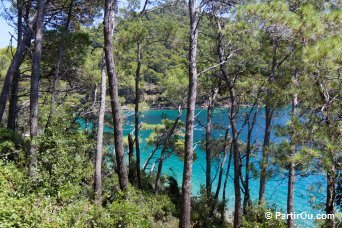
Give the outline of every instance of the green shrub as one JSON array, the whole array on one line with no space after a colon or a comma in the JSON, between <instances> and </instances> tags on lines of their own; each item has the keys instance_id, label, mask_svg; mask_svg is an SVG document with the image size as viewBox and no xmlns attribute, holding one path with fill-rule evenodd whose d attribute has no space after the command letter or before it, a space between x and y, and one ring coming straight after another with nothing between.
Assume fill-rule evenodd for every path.
<instances>
[{"instance_id":1,"label":"green shrub","mask_svg":"<svg viewBox=\"0 0 342 228\"><path fill-rule=\"evenodd\" d=\"M5 161L15 161L17 165L25 166L25 158L26 152L28 148L28 142L22 139L20 135L7 128L0 128L0 159L4 160Z\"/></svg>"},{"instance_id":2,"label":"green shrub","mask_svg":"<svg viewBox=\"0 0 342 228\"><path fill-rule=\"evenodd\" d=\"M103 206L97 206L93 202L94 148L95 140L68 123L62 114L60 119L55 120L56 127L52 126L46 129L34 142L38 147L37 174L34 178L28 178L27 165L29 161L28 156L25 156L28 150L28 143L17 134L7 129L0 129L0 227L156 227L160 227L171 222L175 224L178 220L174 217L176 209L170 197L165 194L154 195L148 185L143 191L130 186L124 198L119 189L117 176L113 170L112 162L108 161L103 170L103 194L104 202Z\"/></svg>"},{"instance_id":3,"label":"green shrub","mask_svg":"<svg viewBox=\"0 0 342 228\"><path fill-rule=\"evenodd\" d=\"M283 228L287 227L283 220L277 219L273 216L269 219L266 219L265 214L267 212L273 213L271 214L274 215L276 211L280 211L273 206L268 208L264 206L261 206L256 203L253 207L248 210L247 214L243 216L243 219L242 226L248 228L252 228L256 227L265 228L271 227L278 228Z\"/></svg>"},{"instance_id":4,"label":"green shrub","mask_svg":"<svg viewBox=\"0 0 342 228\"><path fill-rule=\"evenodd\" d=\"M89 159L88 155L92 149L92 145L85 134L77 131L70 130L61 132L50 129L37 139L37 142L39 149L37 165L37 170L36 185L49 196L56 196L60 199L66 201L71 199L71 197L76 195L81 192L83 187L92 181L93 171L93 162ZM84 190L88 191L88 189L83 189Z\"/></svg>"},{"instance_id":5,"label":"green shrub","mask_svg":"<svg viewBox=\"0 0 342 228\"><path fill-rule=\"evenodd\" d=\"M67 193L63 192L64 184L58 190L63 194L68 194L68 200L61 200L62 195L51 195L47 194L46 189L39 188L34 191L32 186L25 172L21 172L14 164L10 163L5 164L1 161L0 166L0 227L90 227L151 227L155 224L166 224L170 221L175 221L173 214L175 211L175 206L167 195L156 195L138 190L134 187L130 187L125 200L120 193L114 195L112 202L105 207L95 206L88 196L84 195L80 195L79 191L72 191L72 186L67 187Z\"/></svg>"},{"instance_id":6,"label":"green shrub","mask_svg":"<svg viewBox=\"0 0 342 228\"><path fill-rule=\"evenodd\" d=\"M214 199L214 196L212 195L208 197L205 189L204 186L201 186L200 193L198 196L192 197L192 215L191 213L192 220L194 224L194 227L226 227L226 221L222 221L221 216L220 218L220 213L218 212L219 206L222 202L218 199Z\"/></svg>"}]
</instances>

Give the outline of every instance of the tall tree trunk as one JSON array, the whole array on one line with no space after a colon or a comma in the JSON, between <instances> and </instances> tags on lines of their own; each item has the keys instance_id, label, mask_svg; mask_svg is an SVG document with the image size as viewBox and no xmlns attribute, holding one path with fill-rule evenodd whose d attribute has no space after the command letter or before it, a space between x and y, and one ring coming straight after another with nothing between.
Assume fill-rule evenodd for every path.
<instances>
[{"instance_id":1,"label":"tall tree trunk","mask_svg":"<svg viewBox=\"0 0 342 228\"><path fill-rule=\"evenodd\" d=\"M57 58L57 62L55 66L55 69L52 81L51 89L51 93L50 108L47 122L45 128L48 128L51 124L53 120L55 109L56 99L57 93L56 89L59 77L60 67L62 63L62 58L64 50L65 42L65 38L69 30L72 14L74 0L71 0L68 11L67 19L61 35L61 38L58 50Z\"/></svg>"},{"instance_id":2,"label":"tall tree trunk","mask_svg":"<svg viewBox=\"0 0 342 228\"><path fill-rule=\"evenodd\" d=\"M253 130L255 124L258 111L254 111L254 112L251 124L248 119L248 128L247 141L246 150L245 169L245 191L243 205L243 213L246 214L248 210L249 207L251 207L251 200L249 186L249 178L250 180L249 174L250 170L249 169L250 159L252 147L251 143ZM249 116L246 118L250 118L250 114Z\"/></svg>"},{"instance_id":3,"label":"tall tree trunk","mask_svg":"<svg viewBox=\"0 0 342 228\"><path fill-rule=\"evenodd\" d=\"M206 188L207 196L210 197L211 195L211 157L212 159L211 150L211 138L212 118L212 114L216 96L218 91L216 88L210 93L209 98L207 112L206 132L205 136L206 140L205 142L206 158Z\"/></svg>"},{"instance_id":4,"label":"tall tree trunk","mask_svg":"<svg viewBox=\"0 0 342 228\"><path fill-rule=\"evenodd\" d=\"M273 113L272 109L269 106L269 104L266 104L265 109L265 116L266 114L265 121L265 132L264 136L263 149L261 165L260 178L259 198L259 204L261 205L265 203L265 198L266 180L267 176L268 158L268 152L270 141L271 124Z\"/></svg>"},{"instance_id":5,"label":"tall tree trunk","mask_svg":"<svg viewBox=\"0 0 342 228\"><path fill-rule=\"evenodd\" d=\"M288 166L288 185L287 206L287 214L291 214L293 213L294 203L294 195L295 175L295 163L291 160ZM293 132L291 136L292 140L291 141L291 149L290 160L295 155L296 151L296 144L297 132ZM294 120L297 116L298 95L299 94L295 93L293 98L292 105L292 117ZM294 222L290 215L287 220L287 227L289 228L293 228L294 226ZM294 87L298 87L298 74L296 70L295 74L293 82L294 82ZM295 126L292 126L293 131L295 131Z\"/></svg>"},{"instance_id":6,"label":"tall tree trunk","mask_svg":"<svg viewBox=\"0 0 342 228\"><path fill-rule=\"evenodd\" d=\"M335 151L331 151L329 148L327 152L330 162L331 162L330 166L327 171L327 194L325 212L326 214L335 215L335 208L334 203L335 205L336 191L336 178L337 174L336 167L337 162L335 159ZM330 129L333 129L332 116L331 118L328 113L326 117L326 124L329 130L329 136L332 141L334 141L335 137L333 131L330 131ZM336 226L336 222L335 218L329 218L331 219L327 219L327 226L330 227L335 228ZM326 103L330 104L330 99L327 98L328 102Z\"/></svg>"},{"instance_id":7,"label":"tall tree trunk","mask_svg":"<svg viewBox=\"0 0 342 228\"><path fill-rule=\"evenodd\" d=\"M134 143L133 138L131 133L129 133L128 135L128 139L129 155L129 172L128 177L131 182L133 180L135 167L134 166Z\"/></svg>"},{"instance_id":8,"label":"tall tree trunk","mask_svg":"<svg viewBox=\"0 0 342 228\"><path fill-rule=\"evenodd\" d=\"M212 155L211 154L211 137L212 117L212 111L211 96L209 99L209 104L207 110L207 115L206 132L205 136L206 140L205 142L206 160L206 189L207 197L210 197L211 195L211 159Z\"/></svg>"},{"instance_id":9,"label":"tall tree trunk","mask_svg":"<svg viewBox=\"0 0 342 228\"><path fill-rule=\"evenodd\" d=\"M18 13L17 18L17 48L20 47L20 44L22 40L23 32L23 0L18 0L17 3L17 9ZM28 18L29 15L25 15L25 18Z\"/></svg>"},{"instance_id":10,"label":"tall tree trunk","mask_svg":"<svg viewBox=\"0 0 342 228\"><path fill-rule=\"evenodd\" d=\"M250 142L251 138L251 134L249 130L248 132L247 141L246 151L245 168L245 190L243 204L243 214L247 214L248 208L250 205L250 201L249 184L249 166L251 149Z\"/></svg>"},{"instance_id":11,"label":"tall tree trunk","mask_svg":"<svg viewBox=\"0 0 342 228\"><path fill-rule=\"evenodd\" d=\"M238 142L238 134L236 122L236 118L237 110L238 106L236 98L236 94L234 86L234 79L229 77L225 66L221 63L220 68L221 72L226 81L230 97L230 110L228 111L230 124L232 131L232 145L234 161L234 187L235 195L234 218L234 227L241 227L241 218L242 214L241 207L241 200L240 179L241 175L240 160L240 154ZM225 58L222 40L223 39L221 31L222 30L221 25L219 20L217 20L217 24L219 33L217 40L217 49L219 57L219 61L223 63L226 59Z\"/></svg>"},{"instance_id":12,"label":"tall tree trunk","mask_svg":"<svg viewBox=\"0 0 342 228\"><path fill-rule=\"evenodd\" d=\"M234 217L234 227L240 227L241 225L241 200L240 179L241 174L240 163L240 155L238 143L238 136L236 128L235 109L236 105L235 100L230 99L232 100L231 110L230 121L232 128L232 137L234 164L234 186L235 196Z\"/></svg>"},{"instance_id":13,"label":"tall tree trunk","mask_svg":"<svg viewBox=\"0 0 342 228\"><path fill-rule=\"evenodd\" d=\"M331 151L329 148L327 152L328 153L327 155L331 163L330 166L327 171L327 194L325 212L326 214L335 215L335 208L334 203L335 205L336 191L336 179L337 175L336 166L337 162L335 159L335 151ZM326 124L329 130L328 135L329 133L330 140L334 141L335 137L333 131L330 130L334 128L333 125L332 118L328 113L326 116ZM327 227L330 227L335 228L336 226L336 221L334 217L332 218L330 217L326 222ZM327 98L327 103L330 104L330 99Z\"/></svg>"},{"instance_id":14,"label":"tall tree trunk","mask_svg":"<svg viewBox=\"0 0 342 228\"><path fill-rule=\"evenodd\" d=\"M214 198L217 199L219 199L218 198L222 183L222 178L224 170L224 167L226 162L227 152L229 144L229 129L227 129L225 135L225 144L223 149L224 155L224 156L222 160L219 172L218 182Z\"/></svg>"},{"instance_id":15,"label":"tall tree trunk","mask_svg":"<svg viewBox=\"0 0 342 228\"><path fill-rule=\"evenodd\" d=\"M165 158L166 148L165 146L164 146L161 152L161 154L158 165L157 174L155 184L155 194L158 194L159 192L160 185L160 181L162 170L163 162Z\"/></svg>"},{"instance_id":16,"label":"tall tree trunk","mask_svg":"<svg viewBox=\"0 0 342 228\"><path fill-rule=\"evenodd\" d=\"M7 100L10 93L10 89L12 84L13 78L16 72L18 72L26 53L26 44L30 42L33 35L34 25L36 25L37 16L37 12L36 12L33 17L30 21L27 21L24 32L23 39L18 46L15 53L8 70L6 74L2 90L0 97L0 123L2 122L4 113L5 111Z\"/></svg>"},{"instance_id":17,"label":"tall tree trunk","mask_svg":"<svg viewBox=\"0 0 342 228\"><path fill-rule=\"evenodd\" d=\"M335 208L334 203L335 205L336 191L336 179L337 175L336 166L337 162L335 156L335 151L330 151L332 150L327 148L326 155L329 159L330 163L327 169L327 185L326 189L327 195L326 199L325 212L327 214L335 214ZM333 117L331 115L329 108L332 101L330 96L324 90L322 84L321 85L317 79L316 83L319 89L320 95L322 102L323 107L326 107L324 112L322 113L325 117L325 122L328 132L327 131L329 138L333 143L336 139L335 132L331 129L334 129L333 121ZM326 227L330 227L334 228L336 227L336 223L334 218L326 219Z\"/></svg>"},{"instance_id":18,"label":"tall tree trunk","mask_svg":"<svg viewBox=\"0 0 342 228\"><path fill-rule=\"evenodd\" d=\"M156 195L159 191L161 174L162 172L162 168L163 162L165 158L165 154L167 150L168 144L170 139L175 132L176 129L180 118L182 113L180 111L180 107L179 109L179 113L172 127L169 131L167 135L163 144L163 149L162 147L161 155L159 161L157 175L155 185L155 193Z\"/></svg>"},{"instance_id":19,"label":"tall tree trunk","mask_svg":"<svg viewBox=\"0 0 342 228\"><path fill-rule=\"evenodd\" d=\"M191 224L190 218L191 214L191 179L192 175L193 153L193 139L194 121L197 90L197 55L198 28L199 16L199 9L195 7L196 1L194 0L189 0L190 33L189 52L189 82L188 95L187 106L186 129L185 137L184 166L183 174L182 193L182 202L180 224L178 225L182 228L189 228Z\"/></svg>"},{"instance_id":20,"label":"tall tree trunk","mask_svg":"<svg viewBox=\"0 0 342 228\"><path fill-rule=\"evenodd\" d=\"M289 214L293 213L294 190L295 178L295 164L292 162L291 161L288 167L289 171L288 172L288 186L287 205L287 214ZM290 215L287 220L287 226L288 228L292 228L294 227L294 223L293 218L292 220Z\"/></svg>"},{"instance_id":21,"label":"tall tree trunk","mask_svg":"<svg viewBox=\"0 0 342 228\"><path fill-rule=\"evenodd\" d=\"M38 149L35 140L38 134L39 129L38 128L38 107L39 89L40 65L42 50L43 32L44 22L45 0L39 0L37 7L37 16L35 32L34 52L33 57L32 73L31 77L30 100L30 135L31 139L30 150L30 158L29 173L30 177L34 177L36 172L37 155Z\"/></svg>"},{"instance_id":22,"label":"tall tree trunk","mask_svg":"<svg viewBox=\"0 0 342 228\"><path fill-rule=\"evenodd\" d=\"M7 124L7 128L12 129L10 130L15 131L16 126L17 110L17 102L18 86L20 75L20 71L18 68L18 70L14 75L12 83L11 88L8 117ZM23 31L23 0L18 0L17 3L17 9L18 13L17 18L17 49L19 48L22 41Z\"/></svg>"},{"instance_id":23,"label":"tall tree trunk","mask_svg":"<svg viewBox=\"0 0 342 228\"><path fill-rule=\"evenodd\" d=\"M141 46L140 41L138 41L137 46L137 67L136 71L135 88L135 135L136 155L136 167L137 175L138 187L141 188L141 184L140 159L140 152L139 133L139 115L140 91L139 86L140 80L141 60Z\"/></svg>"},{"instance_id":24,"label":"tall tree trunk","mask_svg":"<svg viewBox=\"0 0 342 228\"><path fill-rule=\"evenodd\" d=\"M18 89L20 76L20 71L19 71L15 73L14 76L11 87L11 91L10 98L7 124L7 128L11 129L13 131L17 130L16 129L17 110L18 93Z\"/></svg>"},{"instance_id":25,"label":"tall tree trunk","mask_svg":"<svg viewBox=\"0 0 342 228\"><path fill-rule=\"evenodd\" d=\"M225 178L223 186L222 197L222 201L223 203L221 213L221 220L224 221L225 219L225 213L226 197L226 189L229 176L229 173L231 164L232 154L233 154L232 149L232 142L230 145L229 153L228 166L226 171Z\"/></svg>"},{"instance_id":26,"label":"tall tree trunk","mask_svg":"<svg viewBox=\"0 0 342 228\"><path fill-rule=\"evenodd\" d=\"M157 143L157 144L153 149L150 154L143 166L143 170L146 170L147 167L150 162L150 161L155 153L159 147L159 143Z\"/></svg>"},{"instance_id":27,"label":"tall tree trunk","mask_svg":"<svg viewBox=\"0 0 342 228\"><path fill-rule=\"evenodd\" d=\"M325 212L327 214L335 214L335 208L334 206L336 194L336 168L334 163L332 159L332 163L333 163L330 168L331 169L327 171L327 194ZM332 227L333 228L336 226L335 221L334 219L328 219L327 222L328 227Z\"/></svg>"},{"instance_id":28,"label":"tall tree trunk","mask_svg":"<svg viewBox=\"0 0 342 228\"><path fill-rule=\"evenodd\" d=\"M271 101L272 92L270 88L268 88L266 92L265 117L265 132L264 136L263 149L261 165L260 176L259 199L259 205L261 205L265 203L265 199L266 181L267 177L268 157L270 140L271 130L271 124L273 116L273 110L271 107ZM278 46L275 40L273 40L273 49L272 60L271 73L269 78L268 81L271 86L275 78L275 75L278 63L277 62L277 48Z\"/></svg>"},{"instance_id":29,"label":"tall tree trunk","mask_svg":"<svg viewBox=\"0 0 342 228\"><path fill-rule=\"evenodd\" d=\"M326 155L331 163L328 165L331 167L327 167L327 175L326 173L327 183L326 190L327 194L325 208L325 214L335 214L335 206L334 206L336 194L336 179L337 175L336 166L337 162L335 156L335 151L331 151L331 149L326 149ZM332 100L330 99L332 98L327 91L324 90L324 87L320 81L316 79L315 83L319 92L320 97L322 104L322 112L321 112L325 119L325 124L328 130L327 134L330 139L333 143L336 139L333 129L334 129L333 117L331 115L330 110ZM335 219L326 219L326 227L330 227L334 228L336 226Z\"/></svg>"},{"instance_id":30,"label":"tall tree trunk","mask_svg":"<svg viewBox=\"0 0 342 228\"><path fill-rule=\"evenodd\" d=\"M21 45L21 42L25 42L25 48L26 46L22 59L22 61L30 49L31 45L31 42L32 32L29 38L25 38L23 32L23 18L25 22L25 23L29 25L29 19L31 7L31 2L29 1L26 2L22 0L17 1L18 19L18 38L17 49L19 49ZM7 126L10 129L14 131L16 130L16 123L18 115L18 109L17 105L18 101L18 95L20 75L20 71L18 67L18 71L14 74L13 81L11 87L11 93L9 102L9 110ZM23 4L24 4L26 9L24 19L23 16L24 8Z\"/></svg>"},{"instance_id":31,"label":"tall tree trunk","mask_svg":"<svg viewBox=\"0 0 342 228\"><path fill-rule=\"evenodd\" d=\"M114 126L114 143L116 159L117 164L120 189L125 192L127 190L128 180L128 176L125 161L125 157L123 143L123 135L122 124L123 124L121 112L121 106L119 101L118 92L118 80L116 75L113 51L113 43L112 39L114 26L114 18L117 2L116 0L105 0L104 31L104 47L106 62L107 71L109 83L109 92L111 100L111 104L112 114Z\"/></svg>"},{"instance_id":32,"label":"tall tree trunk","mask_svg":"<svg viewBox=\"0 0 342 228\"><path fill-rule=\"evenodd\" d=\"M105 111L106 89L106 66L104 57L103 56L101 67L102 67L101 78L101 91L100 104L99 115L97 133L97 141L95 167L94 189L95 197L95 204L100 205L102 200L102 170L103 148L103 137L104 123Z\"/></svg>"}]
</instances>

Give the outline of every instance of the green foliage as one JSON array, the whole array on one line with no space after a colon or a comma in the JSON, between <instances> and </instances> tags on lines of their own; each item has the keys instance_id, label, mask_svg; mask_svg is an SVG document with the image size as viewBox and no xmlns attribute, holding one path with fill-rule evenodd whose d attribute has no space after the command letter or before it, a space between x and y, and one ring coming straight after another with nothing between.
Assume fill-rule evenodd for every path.
<instances>
[{"instance_id":1,"label":"green foliage","mask_svg":"<svg viewBox=\"0 0 342 228\"><path fill-rule=\"evenodd\" d=\"M22 139L20 135L6 128L0 128L0 158L4 160L15 161L19 166L19 164L23 166L26 165L22 162L24 161L25 151L27 150L28 146L28 142Z\"/></svg>"},{"instance_id":2,"label":"green foliage","mask_svg":"<svg viewBox=\"0 0 342 228\"><path fill-rule=\"evenodd\" d=\"M226 221L222 221L218 209L223 206L223 202L213 198L215 197L211 196L208 197L205 189L202 185L201 188L199 196L192 197L192 203L191 201L192 209L192 215L191 213L192 222L194 223L194 227L225 227L227 226Z\"/></svg>"},{"instance_id":3,"label":"green foliage","mask_svg":"<svg viewBox=\"0 0 342 228\"><path fill-rule=\"evenodd\" d=\"M137 65L137 47L139 42L141 49L141 58L142 62L140 87L142 91L142 101L146 101L151 106L173 106L178 104L182 101L184 97L183 93L187 86L187 67L186 50L187 28L183 22L187 20L186 15L178 15L182 20L173 20L175 8L170 9L165 9L163 13L153 12L146 17L139 17L134 14L127 17L118 24L118 33L115 38L116 47L115 51L118 58L118 67L120 82L120 94L125 97L125 102L129 104L134 102L134 96L132 96L134 89L134 82Z\"/></svg>"},{"instance_id":4,"label":"green foliage","mask_svg":"<svg viewBox=\"0 0 342 228\"><path fill-rule=\"evenodd\" d=\"M89 183L93 173L93 164L88 158L93 145L89 143L89 140L85 134L78 131L72 130L64 132L56 132L50 128L46 130L45 134L37 139L37 142L39 147L38 162L38 166L37 168L38 172L36 184L48 195L56 196L62 200L69 200L69 196L74 196L81 192L81 186L82 182Z\"/></svg>"},{"instance_id":5,"label":"green foliage","mask_svg":"<svg viewBox=\"0 0 342 228\"><path fill-rule=\"evenodd\" d=\"M46 33L44 39L44 48L50 51L44 55L43 60L45 64L51 64L48 66L54 65L56 61L56 56L58 56L58 50L60 47L60 42L55 42L61 40L63 37L64 45L62 59L62 64L63 70L68 70L63 67L70 67L79 65L83 63L85 59L85 56L87 52L87 48L90 44L89 34L84 32L62 33L55 30L51 30Z\"/></svg>"},{"instance_id":6,"label":"green foliage","mask_svg":"<svg viewBox=\"0 0 342 228\"><path fill-rule=\"evenodd\" d=\"M81 197L70 202L61 204L58 198L46 195L42 192L30 193L21 191L20 186L25 184L26 175L21 172L12 164L4 165L1 161L0 174L0 225L3 227L30 227L34 226L53 227L88 227L92 226L99 227L117 227L121 226L128 227L149 227L156 222L160 221L165 224L172 219L172 214L174 210L174 206L171 202L168 197L161 195L157 196L145 194L132 189L129 192L130 197L125 200L119 195L111 204L104 207L96 206L85 197Z\"/></svg>"},{"instance_id":7,"label":"green foliage","mask_svg":"<svg viewBox=\"0 0 342 228\"><path fill-rule=\"evenodd\" d=\"M16 162L0 160L0 227L30 227L34 226L53 227L117 227L121 226L128 227L150 227L156 224L162 225L174 220L175 206L167 195L155 195L151 193L138 191L133 186L128 191L126 199L123 199L121 192L113 195L113 189L119 189L116 175L107 176L104 180L105 193L110 199L104 207L94 205L89 199L92 187L93 166L89 149L91 144L84 133L70 129L65 131L49 129L37 140L39 146L38 175L35 179L29 179L25 170L18 167Z\"/></svg>"},{"instance_id":8,"label":"green foliage","mask_svg":"<svg viewBox=\"0 0 342 228\"><path fill-rule=\"evenodd\" d=\"M0 51L0 80L2 81L4 78L7 72L8 67L9 67L12 54L16 51L15 50L14 48L1 48Z\"/></svg>"},{"instance_id":9,"label":"green foliage","mask_svg":"<svg viewBox=\"0 0 342 228\"><path fill-rule=\"evenodd\" d=\"M152 125L150 126L146 124L144 126L145 130L147 128L153 129L146 141L149 145L157 147L157 149L161 149L165 146L168 155L166 157L170 156L171 153L181 158L185 157L184 156L184 134L185 126L183 122L179 120L175 127L174 131L170 136L170 132L176 123L175 121L164 118L161 124Z\"/></svg>"},{"instance_id":10,"label":"green foliage","mask_svg":"<svg viewBox=\"0 0 342 228\"><path fill-rule=\"evenodd\" d=\"M279 228L285 228L286 224L280 219L276 219L274 215L276 211L280 211L274 206L269 207L261 206L257 205L257 202L253 207L248 210L247 214L243 216L243 220L242 225L244 227L250 228L257 227L268 228L266 227ZM269 211L272 215L271 219L266 219L265 217L265 213L269 213Z\"/></svg>"},{"instance_id":11,"label":"green foliage","mask_svg":"<svg viewBox=\"0 0 342 228\"><path fill-rule=\"evenodd\" d=\"M164 195L154 195L151 193L143 193L133 188L130 188L126 199L122 199L122 194L115 195L112 202L104 208L97 208L101 210L94 213L94 221L93 221L96 226L103 227L150 227L155 223L158 222L166 223L172 219L172 215L175 211L175 207L168 197Z\"/></svg>"}]
</instances>

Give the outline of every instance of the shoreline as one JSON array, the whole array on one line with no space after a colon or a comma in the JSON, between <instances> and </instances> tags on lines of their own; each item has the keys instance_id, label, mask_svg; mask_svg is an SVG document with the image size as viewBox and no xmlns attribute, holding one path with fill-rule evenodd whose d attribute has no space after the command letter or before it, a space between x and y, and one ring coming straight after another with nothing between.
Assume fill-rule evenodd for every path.
<instances>
[{"instance_id":1,"label":"shoreline","mask_svg":"<svg viewBox=\"0 0 342 228\"><path fill-rule=\"evenodd\" d=\"M174 106L149 106L148 109L143 110L143 111L152 110L178 110L178 107ZM218 109L229 108L229 104L222 104L224 105L219 105L214 108L214 109ZM134 111L134 108L130 108L126 105L123 105L122 108L123 111ZM253 104L241 104L240 106L244 108L248 108L253 106ZM202 104L197 106L196 109L205 109L208 107ZM257 105L257 107L263 107L266 105ZM186 107L185 107L182 109L186 109Z\"/></svg>"}]
</instances>

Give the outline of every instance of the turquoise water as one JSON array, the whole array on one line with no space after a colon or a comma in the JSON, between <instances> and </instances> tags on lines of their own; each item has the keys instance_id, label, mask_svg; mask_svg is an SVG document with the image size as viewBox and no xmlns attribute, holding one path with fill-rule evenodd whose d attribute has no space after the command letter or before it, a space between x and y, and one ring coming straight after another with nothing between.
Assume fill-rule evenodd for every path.
<instances>
[{"instance_id":1,"label":"turquoise water","mask_svg":"<svg viewBox=\"0 0 342 228\"><path fill-rule=\"evenodd\" d=\"M299 213L304 212L316 214L322 212L312 208L309 203L310 195L307 190L312 185L317 186L320 184L325 187L325 180L323 174L317 174L304 177L297 176L295 186L295 213ZM279 170L267 183L266 190L266 200L269 205L276 205L278 211L286 212L287 188L287 172L283 170ZM205 184L205 154L198 145L195 150L197 157L193 164L192 191L194 195L198 194L201 186ZM183 168L183 161L175 156L171 156L164 162L163 169L163 174L171 175L176 179L181 187ZM168 119L174 120L177 116L177 110L151 110L145 111L141 114L141 121L150 124L157 124L161 122L162 116L166 115ZM262 146L264 130L264 113L261 111L257 116L256 125L254 129L252 141L256 140ZM143 166L153 147L148 146L145 140L151 132L147 130L140 130L141 144L141 166ZM227 109L215 109L213 115L213 123L224 127L228 126L228 120ZM228 208L233 208L234 200L234 190L232 178L229 178L226 191L228 203ZM286 109L275 114L273 125L281 125L286 123L289 119ZM250 179L250 189L252 200L255 201L258 199L259 184L259 179ZM127 112L124 128L124 134L126 135L134 129L134 116ZM194 132L194 142L198 142L204 137L205 131L197 122ZM297 227L314 227L313 220L296 220ZM199 109L195 112L203 125L206 121L206 110ZM219 161L213 160L212 177L215 176ZM219 131L217 130L213 132L213 137L224 136L224 130ZM239 138L242 141L246 139L247 134L247 130L243 129ZM256 167L258 167L260 152L253 159ZM157 153L155 157L147 168L151 168L151 166L159 156ZM230 170L230 176L233 177L233 160ZM272 134L272 141L276 142L280 140ZM213 183L213 190L216 190L217 177ZM238 127L242 126L243 120L238 120ZM112 131L111 127L106 127L105 131ZM185 114L184 112L181 120L185 122ZM84 128L84 122L79 120L82 128ZM324 202L324 192L321 200ZM222 194L222 187L220 194Z\"/></svg>"}]
</instances>

